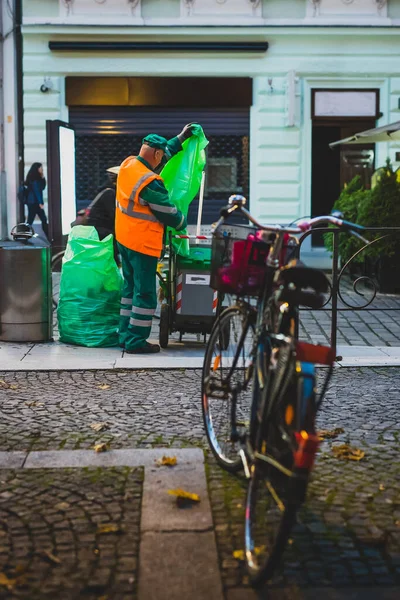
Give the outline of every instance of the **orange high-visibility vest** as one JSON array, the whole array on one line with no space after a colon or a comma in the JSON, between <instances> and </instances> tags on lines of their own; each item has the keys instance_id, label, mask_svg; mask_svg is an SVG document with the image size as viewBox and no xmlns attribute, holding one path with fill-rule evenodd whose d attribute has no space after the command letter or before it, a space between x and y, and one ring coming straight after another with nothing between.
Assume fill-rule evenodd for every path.
<instances>
[{"instance_id":1,"label":"orange high-visibility vest","mask_svg":"<svg viewBox=\"0 0 400 600\"><path fill-rule=\"evenodd\" d=\"M162 178L149 169L135 157L131 156L124 160L120 167L117 182L115 232L117 241L129 249L151 256L159 257L161 253L164 227L158 220L144 201L140 197L141 190L152 181L156 179L162 180Z\"/></svg>"}]
</instances>

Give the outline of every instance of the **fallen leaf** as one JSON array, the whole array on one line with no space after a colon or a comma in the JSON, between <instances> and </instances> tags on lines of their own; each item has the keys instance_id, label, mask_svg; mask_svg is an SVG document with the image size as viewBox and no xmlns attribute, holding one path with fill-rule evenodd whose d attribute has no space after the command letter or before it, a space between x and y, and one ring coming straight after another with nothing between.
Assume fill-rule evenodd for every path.
<instances>
[{"instance_id":1,"label":"fallen leaf","mask_svg":"<svg viewBox=\"0 0 400 600\"><path fill-rule=\"evenodd\" d=\"M10 384L3 380L0 380L0 388L7 389L15 390L19 388L20 387L16 384Z\"/></svg>"},{"instance_id":2,"label":"fallen leaf","mask_svg":"<svg viewBox=\"0 0 400 600\"><path fill-rule=\"evenodd\" d=\"M29 407L37 407L44 406L44 404L43 402L33 401L25 402L25 404Z\"/></svg>"},{"instance_id":3,"label":"fallen leaf","mask_svg":"<svg viewBox=\"0 0 400 600\"><path fill-rule=\"evenodd\" d=\"M62 510L64 511L70 508L70 504L66 502L59 502L61 503L56 504L54 508L58 510Z\"/></svg>"},{"instance_id":4,"label":"fallen leaf","mask_svg":"<svg viewBox=\"0 0 400 600\"><path fill-rule=\"evenodd\" d=\"M340 444L342 445L332 447L332 451L335 456L340 459L347 460L359 461L365 457L365 452L357 448L353 448L347 444Z\"/></svg>"},{"instance_id":5,"label":"fallen leaf","mask_svg":"<svg viewBox=\"0 0 400 600\"><path fill-rule=\"evenodd\" d=\"M105 443L94 444L93 448L97 453L104 452L106 452L108 449L108 445L109 444Z\"/></svg>"},{"instance_id":6,"label":"fallen leaf","mask_svg":"<svg viewBox=\"0 0 400 600\"><path fill-rule=\"evenodd\" d=\"M379 486L379 490L382 491L386 490L385 489L385 488L384 484L380 484Z\"/></svg>"},{"instance_id":7,"label":"fallen leaf","mask_svg":"<svg viewBox=\"0 0 400 600\"><path fill-rule=\"evenodd\" d=\"M233 553L233 557L238 560L243 561L245 560L245 554L244 550L235 550ZM257 546L254 548L254 552L256 556L260 555L263 551L264 552L266 547L264 545L262 546Z\"/></svg>"},{"instance_id":8,"label":"fallen leaf","mask_svg":"<svg viewBox=\"0 0 400 600\"><path fill-rule=\"evenodd\" d=\"M334 438L343 433L344 433L344 429L339 427L332 430L320 430L318 433L319 438L322 439L330 439Z\"/></svg>"},{"instance_id":9,"label":"fallen leaf","mask_svg":"<svg viewBox=\"0 0 400 600\"><path fill-rule=\"evenodd\" d=\"M11 590L15 587L17 583L17 579L9 579L5 573L0 573L0 585L7 587L10 591Z\"/></svg>"},{"instance_id":10,"label":"fallen leaf","mask_svg":"<svg viewBox=\"0 0 400 600\"><path fill-rule=\"evenodd\" d=\"M168 493L177 497L178 498L182 498L186 500L189 500L193 502L200 502L200 496L197 494L188 492L182 489L179 488L174 490L169 490Z\"/></svg>"},{"instance_id":11,"label":"fallen leaf","mask_svg":"<svg viewBox=\"0 0 400 600\"><path fill-rule=\"evenodd\" d=\"M200 502L200 497L198 494L187 492L185 490L178 488L180 489L170 490L169 489L168 494L176 496L176 503L179 508L190 508L195 503Z\"/></svg>"},{"instance_id":12,"label":"fallen leaf","mask_svg":"<svg viewBox=\"0 0 400 600\"><path fill-rule=\"evenodd\" d=\"M106 429L108 429L108 425L107 422L101 422L97 423L94 423L90 425L91 428L97 432L100 432Z\"/></svg>"},{"instance_id":13,"label":"fallen leaf","mask_svg":"<svg viewBox=\"0 0 400 600\"><path fill-rule=\"evenodd\" d=\"M102 524L98 525L97 530L98 534L117 533L121 532L120 526L114 523L105 523L107 524Z\"/></svg>"},{"instance_id":14,"label":"fallen leaf","mask_svg":"<svg viewBox=\"0 0 400 600\"><path fill-rule=\"evenodd\" d=\"M103 384L99 384L97 387L102 390L106 390L110 388L111 386L109 384L105 384L105 383Z\"/></svg>"},{"instance_id":15,"label":"fallen leaf","mask_svg":"<svg viewBox=\"0 0 400 600\"><path fill-rule=\"evenodd\" d=\"M156 460L157 467L158 466L174 466L177 464L177 460L176 456L170 457L165 455L160 459Z\"/></svg>"},{"instance_id":16,"label":"fallen leaf","mask_svg":"<svg viewBox=\"0 0 400 600\"><path fill-rule=\"evenodd\" d=\"M61 559L56 556L49 551L47 550L45 550L40 553L43 557L44 558L48 559L51 563L57 564L61 564Z\"/></svg>"}]
</instances>

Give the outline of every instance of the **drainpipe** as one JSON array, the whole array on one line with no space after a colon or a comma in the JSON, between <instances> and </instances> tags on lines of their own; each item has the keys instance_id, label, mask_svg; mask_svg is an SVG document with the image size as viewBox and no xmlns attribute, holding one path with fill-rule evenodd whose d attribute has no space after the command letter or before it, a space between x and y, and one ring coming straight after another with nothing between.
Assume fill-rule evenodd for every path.
<instances>
[{"instance_id":1,"label":"drainpipe","mask_svg":"<svg viewBox=\"0 0 400 600\"><path fill-rule=\"evenodd\" d=\"M21 33L22 11L22 0L9 0L6 2L0 1L0 9L2 13L2 81L3 85L2 94L3 133L2 140L4 151L2 155L2 195L0 217L0 234L3 239L7 239L11 229L20 219L17 197L18 186L23 176L23 135L22 124L23 120L22 109L22 44Z\"/></svg>"},{"instance_id":2,"label":"drainpipe","mask_svg":"<svg viewBox=\"0 0 400 600\"><path fill-rule=\"evenodd\" d=\"M1 60L0 65L0 239L6 238L6 222L7 218L6 199L5 172L5 157L4 134L4 103L3 99L4 87L3 83L4 79L3 43L4 35L4 27L2 9L0 6L0 42L1 46L0 57Z\"/></svg>"},{"instance_id":3,"label":"drainpipe","mask_svg":"<svg viewBox=\"0 0 400 600\"><path fill-rule=\"evenodd\" d=\"M18 183L24 180L24 158L23 103L23 47L22 28L23 0L15 0L15 48L16 70L16 83L17 105L17 148L18 164L17 168L18 178ZM18 221L21 222L24 220L24 209L19 204L17 208L18 214Z\"/></svg>"}]
</instances>

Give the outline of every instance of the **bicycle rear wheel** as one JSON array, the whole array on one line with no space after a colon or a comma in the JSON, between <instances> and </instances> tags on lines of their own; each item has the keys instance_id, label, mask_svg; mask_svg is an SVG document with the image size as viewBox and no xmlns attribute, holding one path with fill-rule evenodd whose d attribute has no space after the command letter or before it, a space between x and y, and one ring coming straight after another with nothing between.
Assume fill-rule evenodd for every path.
<instances>
[{"instance_id":1,"label":"bicycle rear wheel","mask_svg":"<svg viewBox=\"0 0 400 600\"><path fill-rule=\"evenodd\" d=\"M203 364L202 387L202 410L205 429L209 444L219 464L228 471L235 472L241 469L242 462L238 453L243 439L249 428L252 396L251 391L252 367L253 369L252 357L254 328L253 321L250 314L245 307L234 306L223 311L214 326L209 339Z\"/></svg>"},{"instance_id":2,"label":"bicycle rear wheel","mask_svg":"<svg viewBox=\"0 0 400 600\"><path fill-rule=\"evenodd\" d=\"M256 452L251 471L246 500L245 533L245 551L247 567L252 585L256 587L261 585L271 577L278 566L296 520L296 514L305 497L311 465L303 466L299 451L299 436L308 437L315 437L314 421L315 417L315 378L313 364L309 369L299 373L299 365L292 356L289 365L278 365L274 372L271 368L269 385L269 402L275 402L275 406L265 408L266 416L261 422L257 436ZM279 369L285 369L285 376L289 378L289 383L284 389L280 388ZM274 389L278 396L274 396Z\"/></svg>"}]
</instances>

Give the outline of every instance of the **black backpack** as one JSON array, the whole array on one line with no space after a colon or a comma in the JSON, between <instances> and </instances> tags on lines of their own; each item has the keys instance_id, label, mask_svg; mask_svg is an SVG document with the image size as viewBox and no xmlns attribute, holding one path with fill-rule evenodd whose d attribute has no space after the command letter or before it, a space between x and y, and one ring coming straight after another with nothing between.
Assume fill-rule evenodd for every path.
<instances>
[{"instance_id":1,"label":"black backpack","mask_svg":"<svg viewBox=\"0 0 400 600\"><path fill-rule=\"evenodd\" d=\"M17 197L21 204L27 204L28 202L29 188L25 183L22 183L19 188L18 190Z\"/></svg>"}]
</instances>

